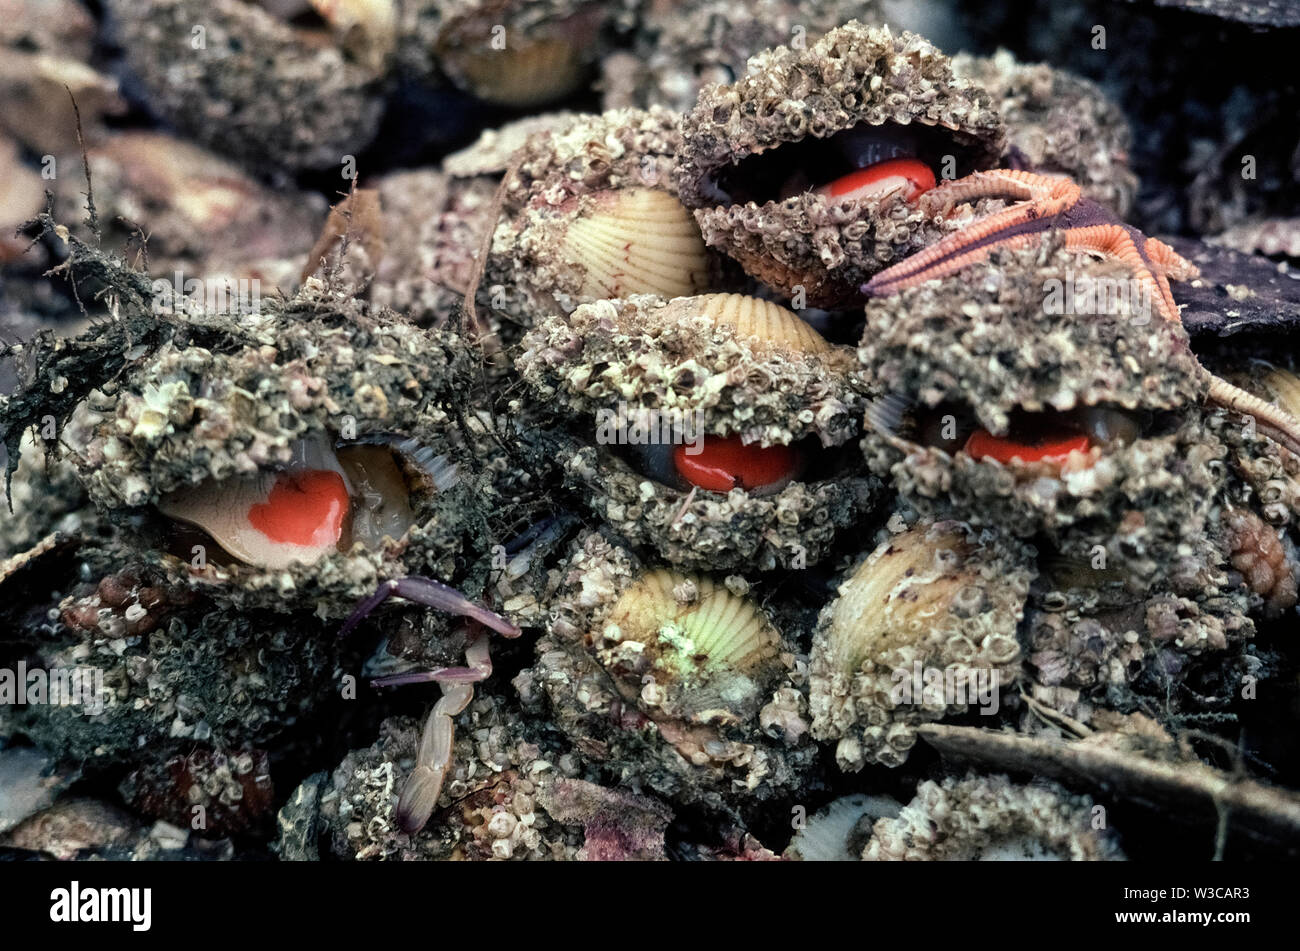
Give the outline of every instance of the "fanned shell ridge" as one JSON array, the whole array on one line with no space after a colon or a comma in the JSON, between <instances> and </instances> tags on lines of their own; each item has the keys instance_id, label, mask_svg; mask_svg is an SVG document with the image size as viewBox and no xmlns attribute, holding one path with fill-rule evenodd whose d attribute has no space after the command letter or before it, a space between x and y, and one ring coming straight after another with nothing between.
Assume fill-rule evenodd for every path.
<instances>
[{"instance_id":1,"label":"fanned shell ridge","mask_svg":"<svg viewBox=\"0 0 1300 951\"><path fill-rule=\"evenodd\" d=\"M672 312L680 312L683 316L696 315L708 317L717 325L731 327L739 337L748 338L759 350L785 349L806 353L822 353L831 349L831 345L810 325L789 309L766 299L732 293L720 293L680 299L670 302L669 307Z\"/></svg>"},{"instance_id":2,"label":"fanned shell ridge","mask_svg":"<svg viewBox=\"0 0 1300 951\"><path fill-rule=\"evenodd\" d=\"M647 573L624 592L610 613L610 621L619 625L623 639L638 640L653 649L674 648L682 658L693 661L706 670L728 669L748 674L776 656L779 636L757 605L747 599L739 597L707 578L687 575L661 569ZM688 592L694 596L678 597L683 592Z\"/></svg>"},{"instance_id":3,"label":"fanned shell ridge","mask_svg":"<svg viewBox=\"0 0 1300 951\"><path fill-rule=\"evenodd\" d=\"M570 222L561 241L564 251L586 270L579 294L590 299L616 298L639 293L649 293L669 297L688 295L707 285L708 257L699 229L689 211L674 196L654 189L634 188L599 196L595 210Z\"/></svg>"}]
</instances>

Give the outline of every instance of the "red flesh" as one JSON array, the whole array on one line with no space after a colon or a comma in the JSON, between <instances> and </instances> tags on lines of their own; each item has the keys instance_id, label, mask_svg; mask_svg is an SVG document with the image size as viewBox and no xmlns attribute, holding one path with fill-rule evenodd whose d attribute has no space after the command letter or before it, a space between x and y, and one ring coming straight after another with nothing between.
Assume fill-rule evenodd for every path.
<instances>
[{"instance_id":1,"label":"red flesh","mask_svg":"<svg viewBox=\"0 0 1300 951\"><path fill-rule=\"evenodd\" d=\"M322 547L338 543L349 503L345 482L337 472L326 470L311 470L281 474L270 491L267 502L250 506L248 513L249 524L273 542L306 547Z\"/></svg>"},{"instance_id":2,"label":"red flesh","mask_svg":"<svg viewBox=\"0 0 1300 951\"><path fill-rule=\"evenodd\" d=\"M1088 436L1081 434L1050 437L1036 444L1027 444L1005 437L998 437L981 428L976 430L969 438L964 448L966 453L976 459L991 458L1005 464L1011 463L1016 457L1025 464L1044 460L1061 461L1072 451L1086 452L1091 445Z\"/></svg>"},{"instance_id":3,"label":"red flesh","mask_svg":"<svg viewBox=\"0 0 1300 951\"><path fill-rule=\"evenodd\" d=\"M674 464L679 474L693 485L712 491L726 492L736 487L747 489L762 488L793 476L798 467L798 454L792 447L779 445L768 447L743 444L739 437L704 437L701 453L691 455L686 452L688 445L677 445L674 449Z\"/></svg>"},{"instance_id":4,"label":"red flesh","mask_svg":"<svg viewBox=\"0 0 1300 951\"><path fill-rule=\"evenodd\" d=\"M850 173L823 186L818 190L834 199L855 193L854 197L867 197L884 194L899 187L904 187L904 199L912 203L922 194L936 186L936 178L929 166L917 159L909 158L900 158L877 163Z\"/></svg>"}]
</instances>

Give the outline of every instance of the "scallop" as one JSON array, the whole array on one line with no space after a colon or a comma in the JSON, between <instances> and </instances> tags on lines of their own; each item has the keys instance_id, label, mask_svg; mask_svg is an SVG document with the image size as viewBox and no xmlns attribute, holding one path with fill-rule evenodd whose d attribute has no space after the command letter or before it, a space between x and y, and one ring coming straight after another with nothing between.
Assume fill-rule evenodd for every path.
<instances>
[{"instance_id":1,"label":"scallop","mask_svg":"<svg viewBox=\"0 0 1300 951\"><path fill-rule=\"evenodd\" d=\"M557 101L578 90L587 77L590 62L598 55L601 27L607 14L600 4L557 5L548 10L526 4L465 4L458 1L446 3L448 19L435 46L440 67L457 85L487 103L516 109L531 108Z\"/></svg>"},{"instance_id":2,"label":"scallop","mask_svg":"<svg viewBox=\"0 0 1300 951\"><path fill-rule=\"evenodd\" d=\"M806 861L858 861L875 821L882 818L896 818L902 806L890 797L857 793L836 799L806 820L805 825L793 836L785 857Z\"/></svg>"},{"instance_id":3,"label":"scallop","mask_svg":"<svg viewBox=\"0 0 1300 951\"><path fill-rule=\"evenodd\" d=\"M702 316L711 319L716 325L731 327L737 335L749 341L756 353L784 349L804 353L826 353L832 346L809 324L792 311L776 303L760 298L738 294L708 294L671 301L665 311L672 316Z\"/></svg>"},{"instance_id":4,"label":"scallop","mask_svg":"<svg viewBox=\"0 0 1300 951\"><path fill-rule=\"evenodd\" d=\"M954 162L956 173L994 166L1003 149L1004 129L985 92L976 84L954 77L947 57L919 36L850 22L812 43L773 48L754 55L735 83L705 86L681 124L683 143L675 170L681 199L696 212L707 246L735 260L747 274L788 298L803 294L811 307L844 308L861 302L860 284L886 264L934 241L940 233L930 215L908 198ZM905 176L885 176L898 187L879 188L884 171L906 169ZM876 185L860 189L863 175L876 180Z\"/></svg>"},{"instance_id":5,"label":"scallop","mask_svg":"<svg viewBox=\"0 0 1300 951\"><path fill-rule=\"evenodd\" d=\"M587 299L619 298L634 294L656 294L667 297L687 296L707 286L710 262L697 224L683 204L667 192L646 188L631 188L596 194L592 210L569 222L558 242L566 255L584 270L578 295Z\"/></svg>"},{"instance_id":6,"label":"scallop","mask_svg":"<svg viewBox=\"0 0 1300 951\"><path fill-rule=\"evenodd\" d=\"M738 597L708 578L660 569L646 573L623 592L610 611L605 628L605 639L625 643L630 640L644 645L644 654L653 659L654 668L681 682L726 669L753 676L777 656L780 637L760 608L749 599Z\"/></svg>"},{"instance_id":7,"label":"scallop","mask_svg":"<svg viewBox=\"0 0 1300 951\"><path fill-rule=\"evenodd\" d=\"M998 692L1017 678L1021 650L1016 634L1032 580L1033 551L1014 539L986 533L978 536L963 522L920 523L880 544L841 584L838 598L823 610L814 636L810 664L810 708L814 738L838 741L837 759L844 770L856 770L866 763L902 764L915 740L915 726L969 706L996 707Z\"/></svg>"},{"instance_id":8,"label":"scallop","mask_svg":"<svg viewBox=\"0 0 1300 951\"><path fill-rule=\"evenodd\" d=\"M543 37L535 40L507 40L506 51L490 51L463 47L445 50L440 60L444 68L464 88L486 102L513 108L532 108L560 99L577 89L583 80L584 64L581 51L563 37Z\"/></svg>"}]
</instances>

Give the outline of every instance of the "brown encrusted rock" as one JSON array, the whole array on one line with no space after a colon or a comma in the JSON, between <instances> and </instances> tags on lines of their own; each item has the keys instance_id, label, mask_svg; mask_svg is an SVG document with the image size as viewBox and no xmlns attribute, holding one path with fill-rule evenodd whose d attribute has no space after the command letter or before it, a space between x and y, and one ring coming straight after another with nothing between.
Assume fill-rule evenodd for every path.
<instances>
[{"instance_id":1,"label":"brown encrusted rock","mask_svg":"<svg viewBox=\"0 0 1300 951\"><path fill-rule=\"evenodd\" d=\"M265 174L272 168L303 169L340 167L346 155L360 154L376 133L382 108L378 72L351 59L339 46L319 43L254 4L236 0L110 0L109 8L116 37L126 53L128 64L148 93L150 105L185 134Z\"/></svg>"},{"instance_id":2,"label":"brown encrusted rock","mask_svg":"<svg viewBox=\"0 0 1300 951\"><path fill-rule=\"evenodd\" d=\"M924 138L923 157L942 173L945 156L951 156L954 176L994 165L1003 150L1003 125L982 89L953 76L948 59L922 38L905 32L896 37L886 28L868 28L854 22L832 31L807 49L777 48L751 58L745 76L730 86L708 86L682 124L683 151L676 173L683 201L695 209L706 243L736 259L749 274L791 298L802 288L810 306L835 306L857 299L860 284L886 264L934 241L941 230L899 193L862 203L832 202L808 191L791 197L763 194L734 201L722 176L742 177L741 164L780 148L824 138L856 126L893 126Z\"/></svg>"},{"instance_id":3,"label":"brown encrusted rock","mask_svg":"<svg viewBox=\"0 0 1300 951\"><path fill-rule=\"evenodd\" d=\"M1014 784L1006 775L968 775L963 778L950 777L939 783L929 780L918 785L916 797L901 809L898 817L878 819L862 857L868 861L895 860L1121 860L1125 857L1108 825L1094 823L1099 807L1087 796L1073 794L1054 783Z\"/></svg>"},{"instance_id":4,"label":"brown encrusted rock","mask_svg":"<svg viewBox=\"0 0 1300 951\"><path fill-rule=\"evenodd\" d=\"M1130 213L1139 182L1127 163L1131 134L1122 111L1094 83L1048 65L1019 63L1006 49L991 57L953 56L953 74L979 83L988 91L1007 128L1008 148L1019 152L1018 158L1036 171L1067 175L1082 188L1085 195L1109 207L1123 218Z\"/></svg>"}]
</instances>

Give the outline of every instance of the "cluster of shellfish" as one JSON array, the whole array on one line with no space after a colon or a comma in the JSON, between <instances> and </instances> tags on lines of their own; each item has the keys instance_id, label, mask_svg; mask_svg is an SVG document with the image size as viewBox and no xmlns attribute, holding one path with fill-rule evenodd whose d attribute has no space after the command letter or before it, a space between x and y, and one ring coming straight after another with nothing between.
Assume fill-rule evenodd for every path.
<instances>
[{"instance_id":1,"label":"cluster of shellfish","mask_svg":"<svg viewBox=\"0 0 1300 951\"><path fill-rule=\"evenodd\" d=\"M862 294L871 277L1002 206L988 197L936 214L918 199L941 182L1016 161L1073 177L1090 198L1124 216L1136 190L1121 112L1087 81L1008 56L949 58L920 35L883 26L875 2L763 3L751 31L729 31L726 6L707 0L635 8L570 0L107 2L115 30L150 107L182 136L94 130L86 155L100 218L70 229L46 213L36 227L106 317L72 340L46 333L21 346L17 388L0 406L9 469L0 584L24 593L8 620L34 633L27 653L36 665L104 669L102 713L33 704L0 710L0 729L118 782L136 823L176 822L206 783L212 823L186 841L254 834L288 857L534 859L702 856L895 859L1122 858L1122 832L1095 821L1104 790L1026 780L1013 764L934 774L916 748L936 723L1059 738L1103 732L1119 718L1148 717L1161 736L1235 711L1242 678L1272 678L1283 662L1252 647L1260 627L1295 614L1300 566L1300 458L1208 397L1202 363L1292 415L1300 411L1300 367L1259 340L1194 349L1181 325L1151 318L1128 299L1107 315L1064 314L1043 304L1051 281L1125 285L1126 268L1080 257L1053 235L888 297ZM297 174L355 158L384 137L381 102L413 91L440 116L474 103L512 119L435 164L352 178L334 211L257 180L265 162ZM153 267L258 278L286 289L228 313L159 290ZM317 762L344 732L352 750L271 797L267 760ZM556 111L596 73L605 112ZM436 680L445 692L424 721L416 688L374 690ZM673 819L707 816L713 838L682 842ZM43 849L36 822L5 840ZM384 604L386 590L450 611ZM781 835L791 808L816 814ZM142 258L139 222L157 226Z\"/></svg>"}]
</instances>

